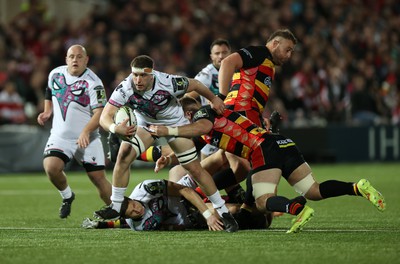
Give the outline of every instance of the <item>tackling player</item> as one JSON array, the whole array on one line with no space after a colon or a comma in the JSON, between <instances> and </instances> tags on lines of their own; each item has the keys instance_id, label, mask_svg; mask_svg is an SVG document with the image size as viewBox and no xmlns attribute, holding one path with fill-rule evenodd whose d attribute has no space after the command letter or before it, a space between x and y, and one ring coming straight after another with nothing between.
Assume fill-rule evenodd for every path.
<instances>
[{"instance_id":1,"label":"tackling player","mask_svg":"<svg viewBox=\"0 0 400 264\"><path fill-rule=\"evenodd\" d=\"M261 212L283 212L298 216L287 233L297 233L313 216L315 210L305 205L306 198L314 201L345 195L362 196L369 200L379 211L383 211L387 208L384 198L367 180L361 179L356 183L331 180L320 183L316 182L311 170L294 142L290 139L278 134L268 132L255 124L245 117L233 111L226 109L222 115L218 115L214 110L207 106L201 108L194 114L192 124L181 126L174 129L167 126L150 126L155 136L165 136L172 135L189 138L204 135L218 147L249 160L252 167L252 173L251 178L253 190L253 195L256 200L257 209ZM277 195L277 187L281 177L285 178L288 182L301 196L291 199ZM195 99L186 98L181 102L191 104L199 107ZM164 165L157 161L159 167Z\"/></svg>"}]
</instances>

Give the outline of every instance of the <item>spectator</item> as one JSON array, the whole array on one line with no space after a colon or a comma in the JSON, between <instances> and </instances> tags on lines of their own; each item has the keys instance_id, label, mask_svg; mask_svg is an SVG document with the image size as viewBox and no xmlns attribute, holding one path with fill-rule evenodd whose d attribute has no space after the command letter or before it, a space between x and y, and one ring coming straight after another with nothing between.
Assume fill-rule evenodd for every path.
<instances>
[{"instance_id":1,"label":"spectator","mask_svg":"<svg viewBox=\"0 0 400 264\"><path fill-rule=\"evenodd\" d=\"M18 94L16 86L14 82L9 80L5 82L4 87L0 93L0 124L20 124L26 122L26 117L24 111L24 106L22 97Z\"/></svg>"}]
</instances>

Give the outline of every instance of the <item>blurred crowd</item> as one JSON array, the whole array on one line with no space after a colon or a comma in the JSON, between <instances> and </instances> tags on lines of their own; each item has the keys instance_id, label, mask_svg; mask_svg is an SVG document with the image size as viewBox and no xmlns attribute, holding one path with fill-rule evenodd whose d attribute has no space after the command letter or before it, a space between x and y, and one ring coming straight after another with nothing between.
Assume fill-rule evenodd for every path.
<instances>
[{"instance_id":1,"label":"blurred crowd","mask_svg":"<svg viewBox=\"0 0 400 264\"><path fill-rule=\"evenodd\" d=\"M399 66L400 46L400 2L395 0L343 0L335 1L325 0L307 1L285 0L152 0L109 0L106 5L93 5L93 9L78 22L75 17L61 22L50 16L44 1L30 0L17 15L5 24L0 24L0 123L35 123L37 114L43 109L44 92L47 85L47 75L52 68L65 64L66 49L72 44L81 44L85 46L90 57L89 66L103 81L109 95L119 82L129 74L129 63L138 54L147 54L155 59L157 70L194 77L209 61L210 45L215 38L226 38L231 43L233 51L249 45L263 45L272 32L280 28L290 28L299 41L291 62L277 69L267 111L279 110L284 117L284 125L291 127L325 126L329 124L369 125L384 124L400 124L400 70Z\"/></svg>"}]
</instances>

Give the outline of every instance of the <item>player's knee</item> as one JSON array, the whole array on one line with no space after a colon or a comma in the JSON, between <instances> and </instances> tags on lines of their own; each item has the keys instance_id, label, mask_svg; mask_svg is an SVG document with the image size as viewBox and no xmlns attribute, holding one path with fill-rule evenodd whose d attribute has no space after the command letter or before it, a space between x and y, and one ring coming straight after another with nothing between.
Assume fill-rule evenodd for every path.
<instances>
[{"instance_id":1,"label":"player's knee","mask_svg":"<svg viewBox=\"0 0 400 264\"><path fill-rule=\"evenodd\" d=\"M253 186L253 195L255 199L257 209L261 212L265 212L266 210L266 202L268 198L275 195L276 188L276 184L275 183L265 182L258 182L260 183L255 183L251 186Z\"/></svg>"},{"instance_id":2,"label":"player's knee","mask_svg":"<svg viewBox=\"0 0 400 264\"><path fill-rule=\"evenodd\" d=\"M293 187L295 190L295 191L309 199L311 199L306 196L313 197L315 193L315 185L317 184L314 179L311 173L309 173L309 174L299 181L293 185Z\"/></svg>"},{"instance_id":3,"label":"player's knee","mask_svg":"<svg viewBox=\"0 0 400 264\"><path fill-rule=\"evenodd\" d=\"M314 182L313 184L304 196L306 198L309 200L317 201L323 199L323 198L320 193L319 184L320 183Z\"/></svg>"},{"instance_id":4,"label":"player's knee","mask_svg":"<svg viewBox=\"0 0 400 264\"><path fill-rule=\"evenodd\" d=\"M190 149L180 153L175 153L176 156L181 165L186 166L185 169L187 166L187 165L197 160L197 164L198 162L200 167L200 163L198 161L197 157L198 157L196 148L194 147Z\"/></svg>"}]
</instances>

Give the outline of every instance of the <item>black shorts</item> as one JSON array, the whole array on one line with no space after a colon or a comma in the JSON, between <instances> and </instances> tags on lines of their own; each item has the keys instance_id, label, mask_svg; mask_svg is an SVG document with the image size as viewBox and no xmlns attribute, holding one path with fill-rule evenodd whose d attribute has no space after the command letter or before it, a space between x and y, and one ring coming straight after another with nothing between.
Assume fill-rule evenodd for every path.
<instances>
[{"instance_id":1,"label":"black shorts","mask_svg":"<svg viewBox=\"0 0 400 264\"><path fill-rule=\"evenodd\" d=\"M276 134L265 134L265 139L262 143L259 148L254 151L251 156L252 174L264 170L275 168L281 169L283 177L287 180L291 173L302 164L305 162L303 155L301 153L293 141L289 139L282 135Z\"/></svg>"}]
</instances>

